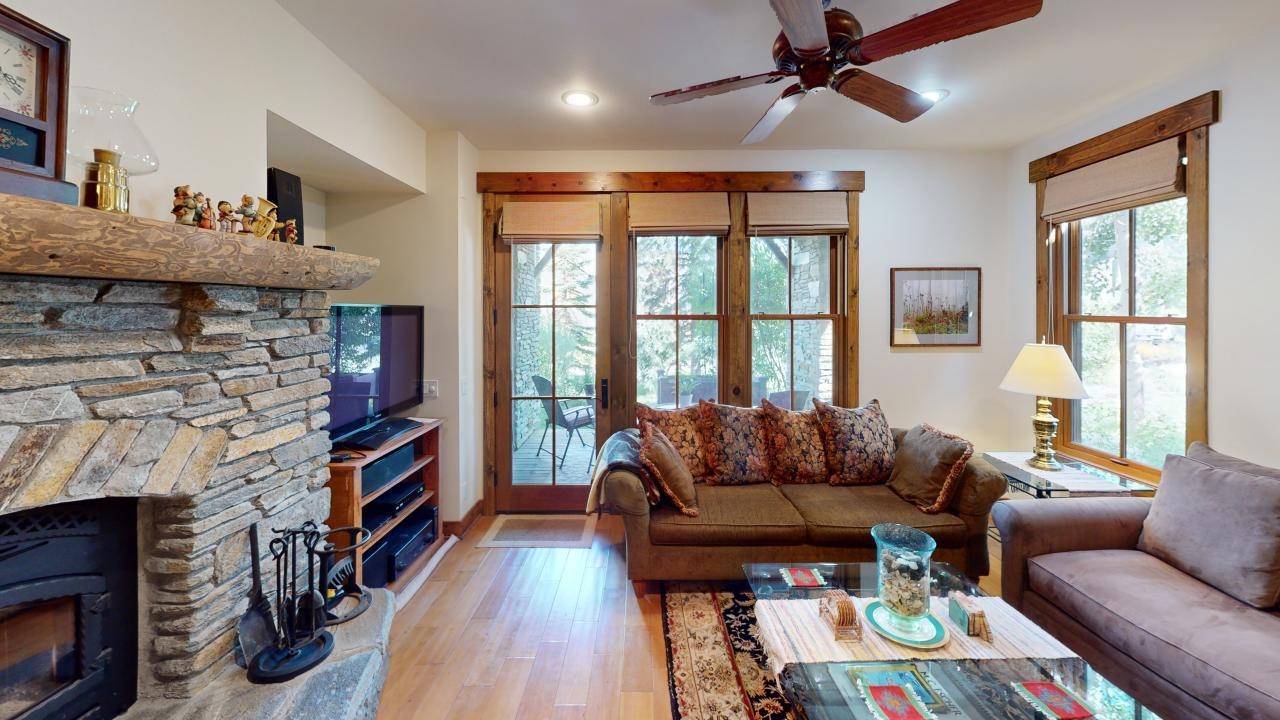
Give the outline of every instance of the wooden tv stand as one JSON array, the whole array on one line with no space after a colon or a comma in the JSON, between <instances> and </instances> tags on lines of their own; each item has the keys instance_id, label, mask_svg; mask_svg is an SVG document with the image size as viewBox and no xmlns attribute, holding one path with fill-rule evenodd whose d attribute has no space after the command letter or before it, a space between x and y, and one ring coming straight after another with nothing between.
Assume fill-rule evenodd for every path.
<instances>
[{"instance_id":1,"label":"wooden tv stand","mask_svg":"<svg viewBox=\"0 0 1280 720\"><path fill-rule=\"evenodd\" d=\"M328 464L331 476L327 485L331 491L331 510L327 523L331 527L363 526L363 507L392 488L409 479L420 475L423 481L425 492L402 510L391 520L374 531L369 541L357 550L356 565L357 581L363 583L363 555L399 525L406 518L425 505L438 507L439 491L439 436L442 420L426 420L422 426L396 438L375 451L364 451L362 456L347 461ZM363 493L362 469L390 453L407 445L413 445L414 462L408 469L383 486L367 495ZM444 534L437 514L436 540L420 557L395 580L385 586L394 592L399 592L421 572L444 543Z\"/></svg>"}]
</instances>

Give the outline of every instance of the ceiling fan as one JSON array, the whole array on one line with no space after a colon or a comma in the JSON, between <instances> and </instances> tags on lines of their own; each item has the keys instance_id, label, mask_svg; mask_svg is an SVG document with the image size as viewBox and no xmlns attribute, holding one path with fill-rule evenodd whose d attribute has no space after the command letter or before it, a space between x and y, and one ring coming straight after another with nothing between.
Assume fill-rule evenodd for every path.
<instances>
[{"instance_id":1,"label":"ceiling fan","mask_svg":"<svg viewBox=\"0 0 1280 720\"><path fill-rule=\"evenodd\" d=\"M790 76L799 80L785 89L740 143L751 144L766 138L795 108L806 95L830 88L853 101L859 102L904 123L921 116L934 102L915 92L856 67L840 70L847 65L862 66L893 56L1031 18L1040 12L1044 0L960 0L864 37L860 23L848 10L828 7L831 0L769 0L783 28L771 51L777 70L755 75L737 76L652 95L649 100L655 105L668 105L758 85L776 83Z\"/></svg>"}]
</instances>

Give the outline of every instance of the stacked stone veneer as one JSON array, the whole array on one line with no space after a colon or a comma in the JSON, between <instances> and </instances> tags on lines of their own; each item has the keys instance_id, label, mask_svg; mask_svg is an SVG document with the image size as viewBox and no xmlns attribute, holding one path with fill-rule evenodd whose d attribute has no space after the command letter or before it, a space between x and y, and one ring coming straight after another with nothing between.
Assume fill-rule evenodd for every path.
<instances>
[{"instance_id":1,"label":"stacked stone veneer","mask_svg":"<svg viewBox=\"0 0 1280 720\"><path fill-rule=\"evenodd\" d=\"M238 616L244 610L249 583L247 526L259 520L264 556L270 529L328 517L327 432L328 296L323 292L198 285L118 282L0 276L0 514L48 504L107 497L140 497L140 697L189 697L230 662Z\"/></svg>"}]
</instances>

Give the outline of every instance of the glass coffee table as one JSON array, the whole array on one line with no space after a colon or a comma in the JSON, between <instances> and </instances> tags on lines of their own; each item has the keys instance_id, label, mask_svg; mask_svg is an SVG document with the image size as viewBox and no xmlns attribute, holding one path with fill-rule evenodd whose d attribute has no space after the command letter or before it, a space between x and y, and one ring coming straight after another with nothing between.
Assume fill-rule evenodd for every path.
<instances>
[{"instance_id":1,"label":"glass coffee table","mask_svg":"<svg viewBox=\"0 0 1280 720\"><path fill-rule=\"evenodd\" d=\"M936 720L971 718L987 720L1044 720L1047 716L1038 712L1014 690L1014 682L1049 681L1063 685L1084 700L1100 720L1158 720L1157 716L1096 672L1080 658L928 659L926 650L924 659L842 662L808 662L792 660L806 657L806 639L815 629L783 622L760 635L784 695L791 701L799 716L811 720L876 720L876 716L861 695L858 680L879 685L902 685L909 686ZM874 563L750 563L742 567L757 600L794 601L818 599L828 589L838 589L860 598L875 597L878 566ZM977 598L987 595L958 569L945 563L932 563L931 592L939 598L958 591ZM824 578L825 586L814 588L791 587L781 574L784 568L805 568ZM863 635L874 632L862 617ZM999 633L1001 628L993 623L993 632ZM821 620L812 619L828 632Z\"/></svg>"}]
</instances>

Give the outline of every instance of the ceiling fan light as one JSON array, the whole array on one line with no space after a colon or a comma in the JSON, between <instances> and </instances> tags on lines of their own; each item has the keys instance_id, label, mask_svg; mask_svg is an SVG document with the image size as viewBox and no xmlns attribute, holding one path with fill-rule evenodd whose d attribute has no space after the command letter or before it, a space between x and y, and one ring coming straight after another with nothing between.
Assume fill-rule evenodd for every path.
<instances>
[{"instance_id":1,"label":"ceiling fan light","mask_svg":"<svg viewBox=\"0 0 1280 720\"><path fill-rule=\"evenodd\" d=\"M921 92L920 95L932 103L936 104L947 98L950 94L949 90L945 89L937 89Z\"/></svg>"},{"instance_id":2,"label":"ceiling fan light","mask_svg":"<svg viewBox=\"0 0 1280 720\"><path fill-rule=\"evenodd\" d=\"M570 90L565 92L561 95L561 99L564 104L574 107L589 107L598 104L599 100L598 96L591 92L583 90Z\"/></svg>"}]
</instances>

